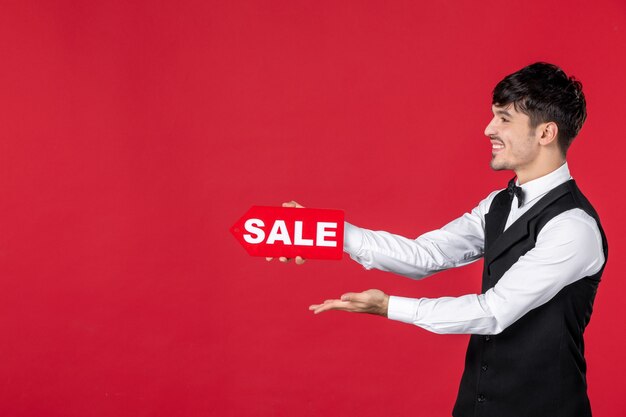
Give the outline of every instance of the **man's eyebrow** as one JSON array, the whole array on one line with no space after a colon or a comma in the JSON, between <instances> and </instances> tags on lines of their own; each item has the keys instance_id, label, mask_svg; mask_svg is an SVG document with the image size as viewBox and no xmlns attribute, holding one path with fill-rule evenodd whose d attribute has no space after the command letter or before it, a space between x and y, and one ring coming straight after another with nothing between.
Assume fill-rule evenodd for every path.
<instances>
[{"instance_id":1,"label":"man's eyebrow","mask_svg":"<svg viewBox=\"0 0 626 417\"><path fill-rule=\"evenodd\" d=\"M496 109L494 112L495 114L500 115L506 116L508 117L512 117L512 116L508 111L500 109Z\"/></svg>"}]
</instances>

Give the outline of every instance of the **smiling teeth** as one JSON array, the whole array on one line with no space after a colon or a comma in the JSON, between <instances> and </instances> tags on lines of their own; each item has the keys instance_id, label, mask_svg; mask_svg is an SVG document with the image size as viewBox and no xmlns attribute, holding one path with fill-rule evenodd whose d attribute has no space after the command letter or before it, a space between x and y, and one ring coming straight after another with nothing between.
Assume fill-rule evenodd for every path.
<instances>
[{"instance_id":1,"label":"smiling teeth","mask_svg":"<svg viewBox=\"0 0 626 417\"><path fill-rule=\"evenodd\" d=\"M504 147L503 145L497 144L493 144L492 147L494 149L500 149Z\"/></svg>"}]
</instances>

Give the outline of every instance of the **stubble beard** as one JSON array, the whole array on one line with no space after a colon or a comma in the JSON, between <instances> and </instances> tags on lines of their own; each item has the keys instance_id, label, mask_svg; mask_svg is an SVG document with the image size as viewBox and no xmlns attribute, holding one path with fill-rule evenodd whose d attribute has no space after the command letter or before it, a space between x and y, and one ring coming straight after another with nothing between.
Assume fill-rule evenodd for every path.
<instances>
[{"instance_id":1,"label":"stubble beard","mask_svg":"<svg viewBox=\"0 0 626 417\"><path fill-rule=\"evenodd\" d=\"M496 162L497 155L492 155L492 158L490 162L490 166L492 170L497 171L506 170L510 170L511 168L504 161L500 162Z\"/></svg>"}]
</instances>

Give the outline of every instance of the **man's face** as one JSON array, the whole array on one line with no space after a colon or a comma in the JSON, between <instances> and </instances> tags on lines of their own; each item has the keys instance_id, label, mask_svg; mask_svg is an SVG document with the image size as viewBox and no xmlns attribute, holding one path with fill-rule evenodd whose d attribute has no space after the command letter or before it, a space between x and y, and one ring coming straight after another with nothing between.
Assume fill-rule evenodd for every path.
<instances>
[{"instance_id":1,"label":"man's face","mask_svg":"<svg viewBox=\"0 0 626 417\"><path fill-rule=\"evenodd\" d=\"M490 164L491 168L495 170L509 170L520 171L529 166L537 157L540 148L536 134L536 129L530 129L530 120L528 116L515 110L513 104L501 107L497 106L492 106L493 118L487 126L484 133L490 138L492 146L492 158Z\"/></svg>"}]
</instances>

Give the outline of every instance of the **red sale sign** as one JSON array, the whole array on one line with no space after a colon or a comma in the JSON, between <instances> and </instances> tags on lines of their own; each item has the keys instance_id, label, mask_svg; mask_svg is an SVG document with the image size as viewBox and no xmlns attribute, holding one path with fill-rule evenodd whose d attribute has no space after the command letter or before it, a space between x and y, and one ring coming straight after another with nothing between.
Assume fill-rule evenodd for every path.
<instances>
[{"instance_id":1,"label":"red sale sign","mask_svg":"<svg viewBox=\"0 0 626 417\"><path fill-rule=\"evenodd\" d=\"M284 256L290 258L298 256L308 259L341 259L343 251L344 212L340 210L301 208L294 208L259 206L254 206L230 228L234 236L251 256L274 257Z\"/></svg>"}]
</instances>

